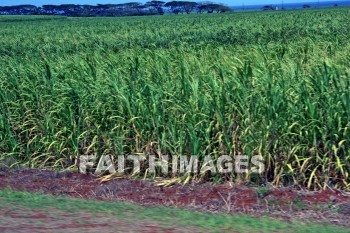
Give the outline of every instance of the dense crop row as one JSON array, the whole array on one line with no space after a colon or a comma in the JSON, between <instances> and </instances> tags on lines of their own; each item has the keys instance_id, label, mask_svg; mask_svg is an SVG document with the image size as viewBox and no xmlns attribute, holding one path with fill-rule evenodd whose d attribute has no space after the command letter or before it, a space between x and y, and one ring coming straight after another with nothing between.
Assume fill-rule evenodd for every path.
<instances>
[{"instance_id":1,"label":"dense crop row","mask_svg":"<svg viewBox=\"0 0 350 233\"><path fill-rule=\"evenodd\" d=\"M12 17L0 17L0 158L36 166L51 166L65 168L74 165L75 158L83 154L108 155L143 153L178 155L223 155L261 155L265 158L267 170L261 179L285 184L302 184L315 188L330 186L349 188L350 176L350 13L349 8L326 10L238 13L229 14L80 19L40 17L40 21L36 22L32 16L18 22ZM243 177L232 173L233 178L256 180L251 174ZM217 174L214 179L229 178Z\"/></svg>"}]
</instances>

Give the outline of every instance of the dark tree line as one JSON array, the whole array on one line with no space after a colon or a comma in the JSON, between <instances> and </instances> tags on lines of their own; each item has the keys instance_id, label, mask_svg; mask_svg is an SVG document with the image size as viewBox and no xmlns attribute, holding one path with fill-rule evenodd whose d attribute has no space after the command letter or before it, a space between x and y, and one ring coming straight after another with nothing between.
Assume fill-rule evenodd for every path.
<instances>
[{"instance_id":1,"label":"dark tree line","mask_svg":"<svg viewBox=\"0 0 350 233\"><path fill-rule=\"evenodd\" d=\"M208 2L202 2L176 1L166 2L153 0L144 4L137 2L131 2L120 4L109 4L87 5L64 4L60 5L44 5L40 7L37 7L33 5L0 6L0 15L51 15L74 16L88 17L99 16L110 16L145 15L161 15L167 12L176 14L183 13L191 14L191 12L204 13L202 12L212 13L216 12L221 13L232 10L225 5Z\"/></svg>"}]
</instances>

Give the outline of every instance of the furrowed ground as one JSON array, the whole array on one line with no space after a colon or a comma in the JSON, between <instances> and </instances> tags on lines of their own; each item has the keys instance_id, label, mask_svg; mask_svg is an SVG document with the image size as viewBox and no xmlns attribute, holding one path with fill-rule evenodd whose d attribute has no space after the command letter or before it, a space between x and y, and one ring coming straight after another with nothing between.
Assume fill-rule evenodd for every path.
<instances>
[{"instance_id":1,"label":"furrowed ground","mask_svg":"<svg viewBox=\"0 0 350 233\"><path fill-rule=\"evenodd\" d=\"M296 184L316 189L329 187L349 190L350 138L349 124L350 114L350 9L346 8L273 12L260 12L221 14L110 18L20 17L0 16L0 159L9 164L25 164L31 167L52 167L61 169L71 167L79 155L107 155L134 154L139 153L176 156L183 155L198 155L201 163L205 154L215 156L224 155L262 155L265 160L266 170L262 176L229 174L211 176L211 181L235 180L290 185Z\"/></svg>"}]
</instances>

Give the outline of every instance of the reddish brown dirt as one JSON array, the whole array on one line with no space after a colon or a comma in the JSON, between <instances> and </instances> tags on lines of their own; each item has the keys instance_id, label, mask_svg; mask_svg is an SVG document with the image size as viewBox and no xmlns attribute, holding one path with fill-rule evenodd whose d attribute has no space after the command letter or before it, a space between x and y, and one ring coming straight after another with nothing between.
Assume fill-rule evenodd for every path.
<instances>
[{"instance_id":1,"label":"reddish brown dirt","mask_svg":"<svg viewBox=\"0 0 350 233\"><path fill-rule=\"evenodd\" d=\"M202 232L206 230L199 227L183 227L179 228L172 226L167 226L160 222L146 219L142 220L132 220L115 216L109 216L94 214L83 212L76 212L73 214L67 214L59 209L51 208L47 211L35 210L27 209L9 204L0 207L0 232L5 233L13 233L20 232L27 233L36 232L40 233L61 232L82 232L86 233L91 232L102 232L106 233L119 232L141 232L148 233L163 232L167 233L182 232Z\"/></svg>"},{"instance_id":2,"label":"reddish brown dirt","mask_svg":"<svg viewBox=\"0 0 350 233\"><path fill-rule=\"evenodd\" d=\"M76 172L58 172L46 170L28 169L7 170L3 168L0 172L0 189L8 187L13 189L44 193L48 194L69 196L88 199L93 199L115 201L113 200L123 201L152 206L157 205L170 206L214 212L237 213L246 213L255 216L267 215L287 220L294 218L299 218L305 220L330 222L346 226L350 226L347 215L338 213L338 205L345 203L350 202L350 195L341 192L337 190L327 190L319 192L311 192L290 187L288 188L276 188L272 187L264 190L258 187L251 187L240 185L231 185L227 184L219 185L214 185L210 183L199 183L188 185L176 184L170 187L158 187L153 183L148 181L125 179L116 179L102 183L98 181L96 177L89 175L80 174ZM39 213L34 218L45 217Z\"/></svg>"}]
</instances>

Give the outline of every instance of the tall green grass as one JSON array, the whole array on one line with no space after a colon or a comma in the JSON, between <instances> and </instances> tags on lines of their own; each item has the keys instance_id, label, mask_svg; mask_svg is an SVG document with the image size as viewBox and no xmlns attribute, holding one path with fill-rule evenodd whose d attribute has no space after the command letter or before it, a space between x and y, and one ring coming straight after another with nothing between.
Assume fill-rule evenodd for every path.
<instances>
[{"instance_id":1,"label":"tall green grass","mask_svg":"<svg viewBox=\"0 0 350 233\"><path fill-rule=\"evenodd\" d=\"M265 12L201 15L112 18L53 18L45 21L23 20L17 22L11 17L0 17L0 157L4 159L13 158L19 163L24 163L32 167L45 166L64 168L74 165L75 159L81 155L90 154L95 156L141 153L180 155L237 155L263 155L267 169L259 180L268 181L278 184L299 184L314 188L336 187L349 189L350 155L350 42L350 8L307 11ZM239 178L236 173L228 177L215 176L219 179ZM241 178L249 181L256 180L249 174Z\"/></svg>"}]
</instances>

